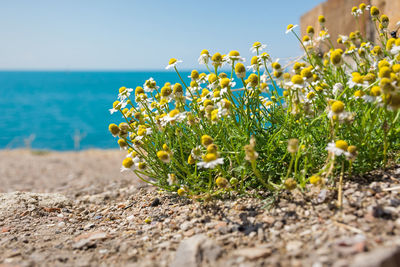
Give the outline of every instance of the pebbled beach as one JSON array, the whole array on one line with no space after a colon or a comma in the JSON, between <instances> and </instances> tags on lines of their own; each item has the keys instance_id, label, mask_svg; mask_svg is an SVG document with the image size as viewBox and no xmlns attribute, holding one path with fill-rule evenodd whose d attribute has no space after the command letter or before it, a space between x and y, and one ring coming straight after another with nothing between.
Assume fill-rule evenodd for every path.
<instances>
[{"instance_id":1,"label":"pebbled beach","mask_svg":"<svg viewBox=\"0 0 400 267\"><path fill-rule=\"evenodd\" d=\"M171 194L165 194L138 181L132 174L119 172L120 161L125 157L123 152L115 150L91 150L75 152L51 152L20 150L2 150L0 156L0 266L210 266L396 266L400 253L400 182L400 166L372 172L362 176L346 179L344 189L344 207L342 211L335 209L336 194L332 191L320 191L310 186L304 194L296 190L284 193L271 206L268 198L247 197L236 199L215 200L208 203L200 203Z\"/></svg>"}]
</instances>

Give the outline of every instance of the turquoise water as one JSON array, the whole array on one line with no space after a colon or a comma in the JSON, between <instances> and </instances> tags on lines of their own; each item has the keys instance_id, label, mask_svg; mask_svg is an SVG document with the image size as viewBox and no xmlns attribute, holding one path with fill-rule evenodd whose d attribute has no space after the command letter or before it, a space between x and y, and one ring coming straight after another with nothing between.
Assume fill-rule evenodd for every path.
<instances>
[{"instance_id":1,"label":"turquoise water","mask_svg":"<svg viewBox=\"0 0 400 267\"><path fill-rule=\"evenodd\" d=\"M134 88L139 85L143 85L145 80L152 77L161 85L168 81L173 82L178 82L178 78L175 72L171 71L165 72L141 72L0 72L0 149L25 147L24 139L32 138L31 147L37 149L68 150L74 149L74 137L80 134L85 137L80 141L80 149L95 148L117 148L116 140L108 133L108 124L112 122L122 122L122 117L116 113L111 116L108 110L117 97L119 87L124 86ZM183 72L181 77L187 77L189 73Z\"/></svg>"}]
</instances>

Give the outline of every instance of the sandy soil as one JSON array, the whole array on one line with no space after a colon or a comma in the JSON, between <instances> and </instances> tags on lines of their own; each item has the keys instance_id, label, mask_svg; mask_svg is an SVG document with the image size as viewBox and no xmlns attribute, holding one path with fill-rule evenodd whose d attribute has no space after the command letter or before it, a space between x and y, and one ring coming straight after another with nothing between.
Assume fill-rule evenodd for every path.
<instances>
[{"instance_id":1,"label":"sandy soil","mask_svg":"<svg viewBox=\"0 0 400 267\"><path fill-rule=\"evenodd\" d=\"M172 266L176 267L205 266L400 266L400 166L375 171L365 175L347 179L344 188L344 209L339 211L335 206L336 196L335 191L320 191L310 186L304 194L299 191L285 192L271 205L270 198L249 198L217 200L207 203L200 203L161 192L138 182L132 174L121 174L118 169L125 154L119 151L92 150L77 152L33 152L25 150L0 150L0 266Z\"/></svg>"},{"instance_id":2,"label":"sandy soil","mask_svg":"<svg viewBox=\"0 0 400 267\"><path fill-rule=\"evenodd\" d=\"M24 191L35 192L62 192L72 194L74 193L95 192L101 191L103 187L113 183L135 183L136 179L132 174L125 173L121 173L119 169L126 153L118 150L89 150L77 152L61 152L18 150L0 150L0 192Z\"/></svg>"}]
</instances>

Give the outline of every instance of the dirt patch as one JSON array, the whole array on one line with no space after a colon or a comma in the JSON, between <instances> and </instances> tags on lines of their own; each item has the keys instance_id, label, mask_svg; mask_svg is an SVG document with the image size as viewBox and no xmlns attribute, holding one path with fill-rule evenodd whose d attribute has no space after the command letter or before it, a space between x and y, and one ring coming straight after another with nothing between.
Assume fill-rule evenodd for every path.
<instances>
[{"instance_id":1,"label":"dirt patch","mask_svg":"<svg viewBox=\"0 0 400 267\"><path fill-rule=\"evenodd\" d=\"M40 193L18 192L0 194L0 263L15 266L175 266L352 266L378 266L389 259L395 260L398 255L400 228L400 166L383 171L377 171L345 182L344 207L342 211L335 209L335 195L333 191L319 191L310 187L306 194L299 191L286 192L271 206L268 198L248 198L217 200L204 204L163 193L139 183L131 176L120 177L119 170L113 166L108 170L101 170L111 178L94 178L99 169L86 167L84 176L72 182L62 175L76 170L66 170L42 174L42 183L34 183L35 189L53 193ZM55 158L69 163L71 154L41 155L27 155L25 150L20 157L45 157L51 162ZM32 177L38 177L43 164L52 164L42 158L33 165ZM27 187L33 183L28 179L25 185L21 179L14 184L10 176L8 183L11 189ZM101 151L92 154L102 169L107 167ZM90 152L79 152L72 157L91 159ZM119 162L124 156L115 150L113 156L113 161ZM57 182L51 181L55 175L60 178ZM66 183L62 188L56 186L60 183ZM51 186L47 189L46 180Z\"/></svg>"}]
</instances>

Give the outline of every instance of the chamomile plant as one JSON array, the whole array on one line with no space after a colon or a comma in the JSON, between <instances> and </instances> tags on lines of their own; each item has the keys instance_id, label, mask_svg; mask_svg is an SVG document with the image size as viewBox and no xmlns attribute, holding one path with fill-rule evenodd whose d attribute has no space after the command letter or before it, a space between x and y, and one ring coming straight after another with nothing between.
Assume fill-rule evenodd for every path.
<instances>
[{"instance_id":1,"label":"chamomile plant","mask_svg":"<svg viewBox=\"0 0 400 267\"><path fill-rule=\"evenodd\" d=\"M285 66L268 54L267 46L258 41L249 47L254 56L246 61L237 50L229 51L225 54L202 50L197 61L207 72L191 71L189 78L180 74L179 67L181 60L172 57L165 69L176 72L180 82L159 84L152 77L134 89L120 87L118 97L110 109L110 113L119 112L122 116L122 123L109 125L109 130L118 140L118 145L128 153L122 164L121 170L133 172L141 179L165 190L177 193L181 196L204 199L234 192L245 193L250 189L275 191L284 190L303 189L308 183L321 188L337 184L340 192L344 177L357 173L362 173L399 160L400 136L400 39L392 38L388 30L389 18L385 15L381 15L378 8L362 4L351 11L357 21L360 16L370 16L378 32L378 40L376 44L369 41L357 31L339 37L336 45L325 25L326 20L322 15L318 18L321 28L320 32L309 26L304 37L299 36L294 25L290 24L284 32L294 34L304 49L304 55L301 60ZM324 54L319 53L327 47Z\"/></svg>"}]
</instances>

